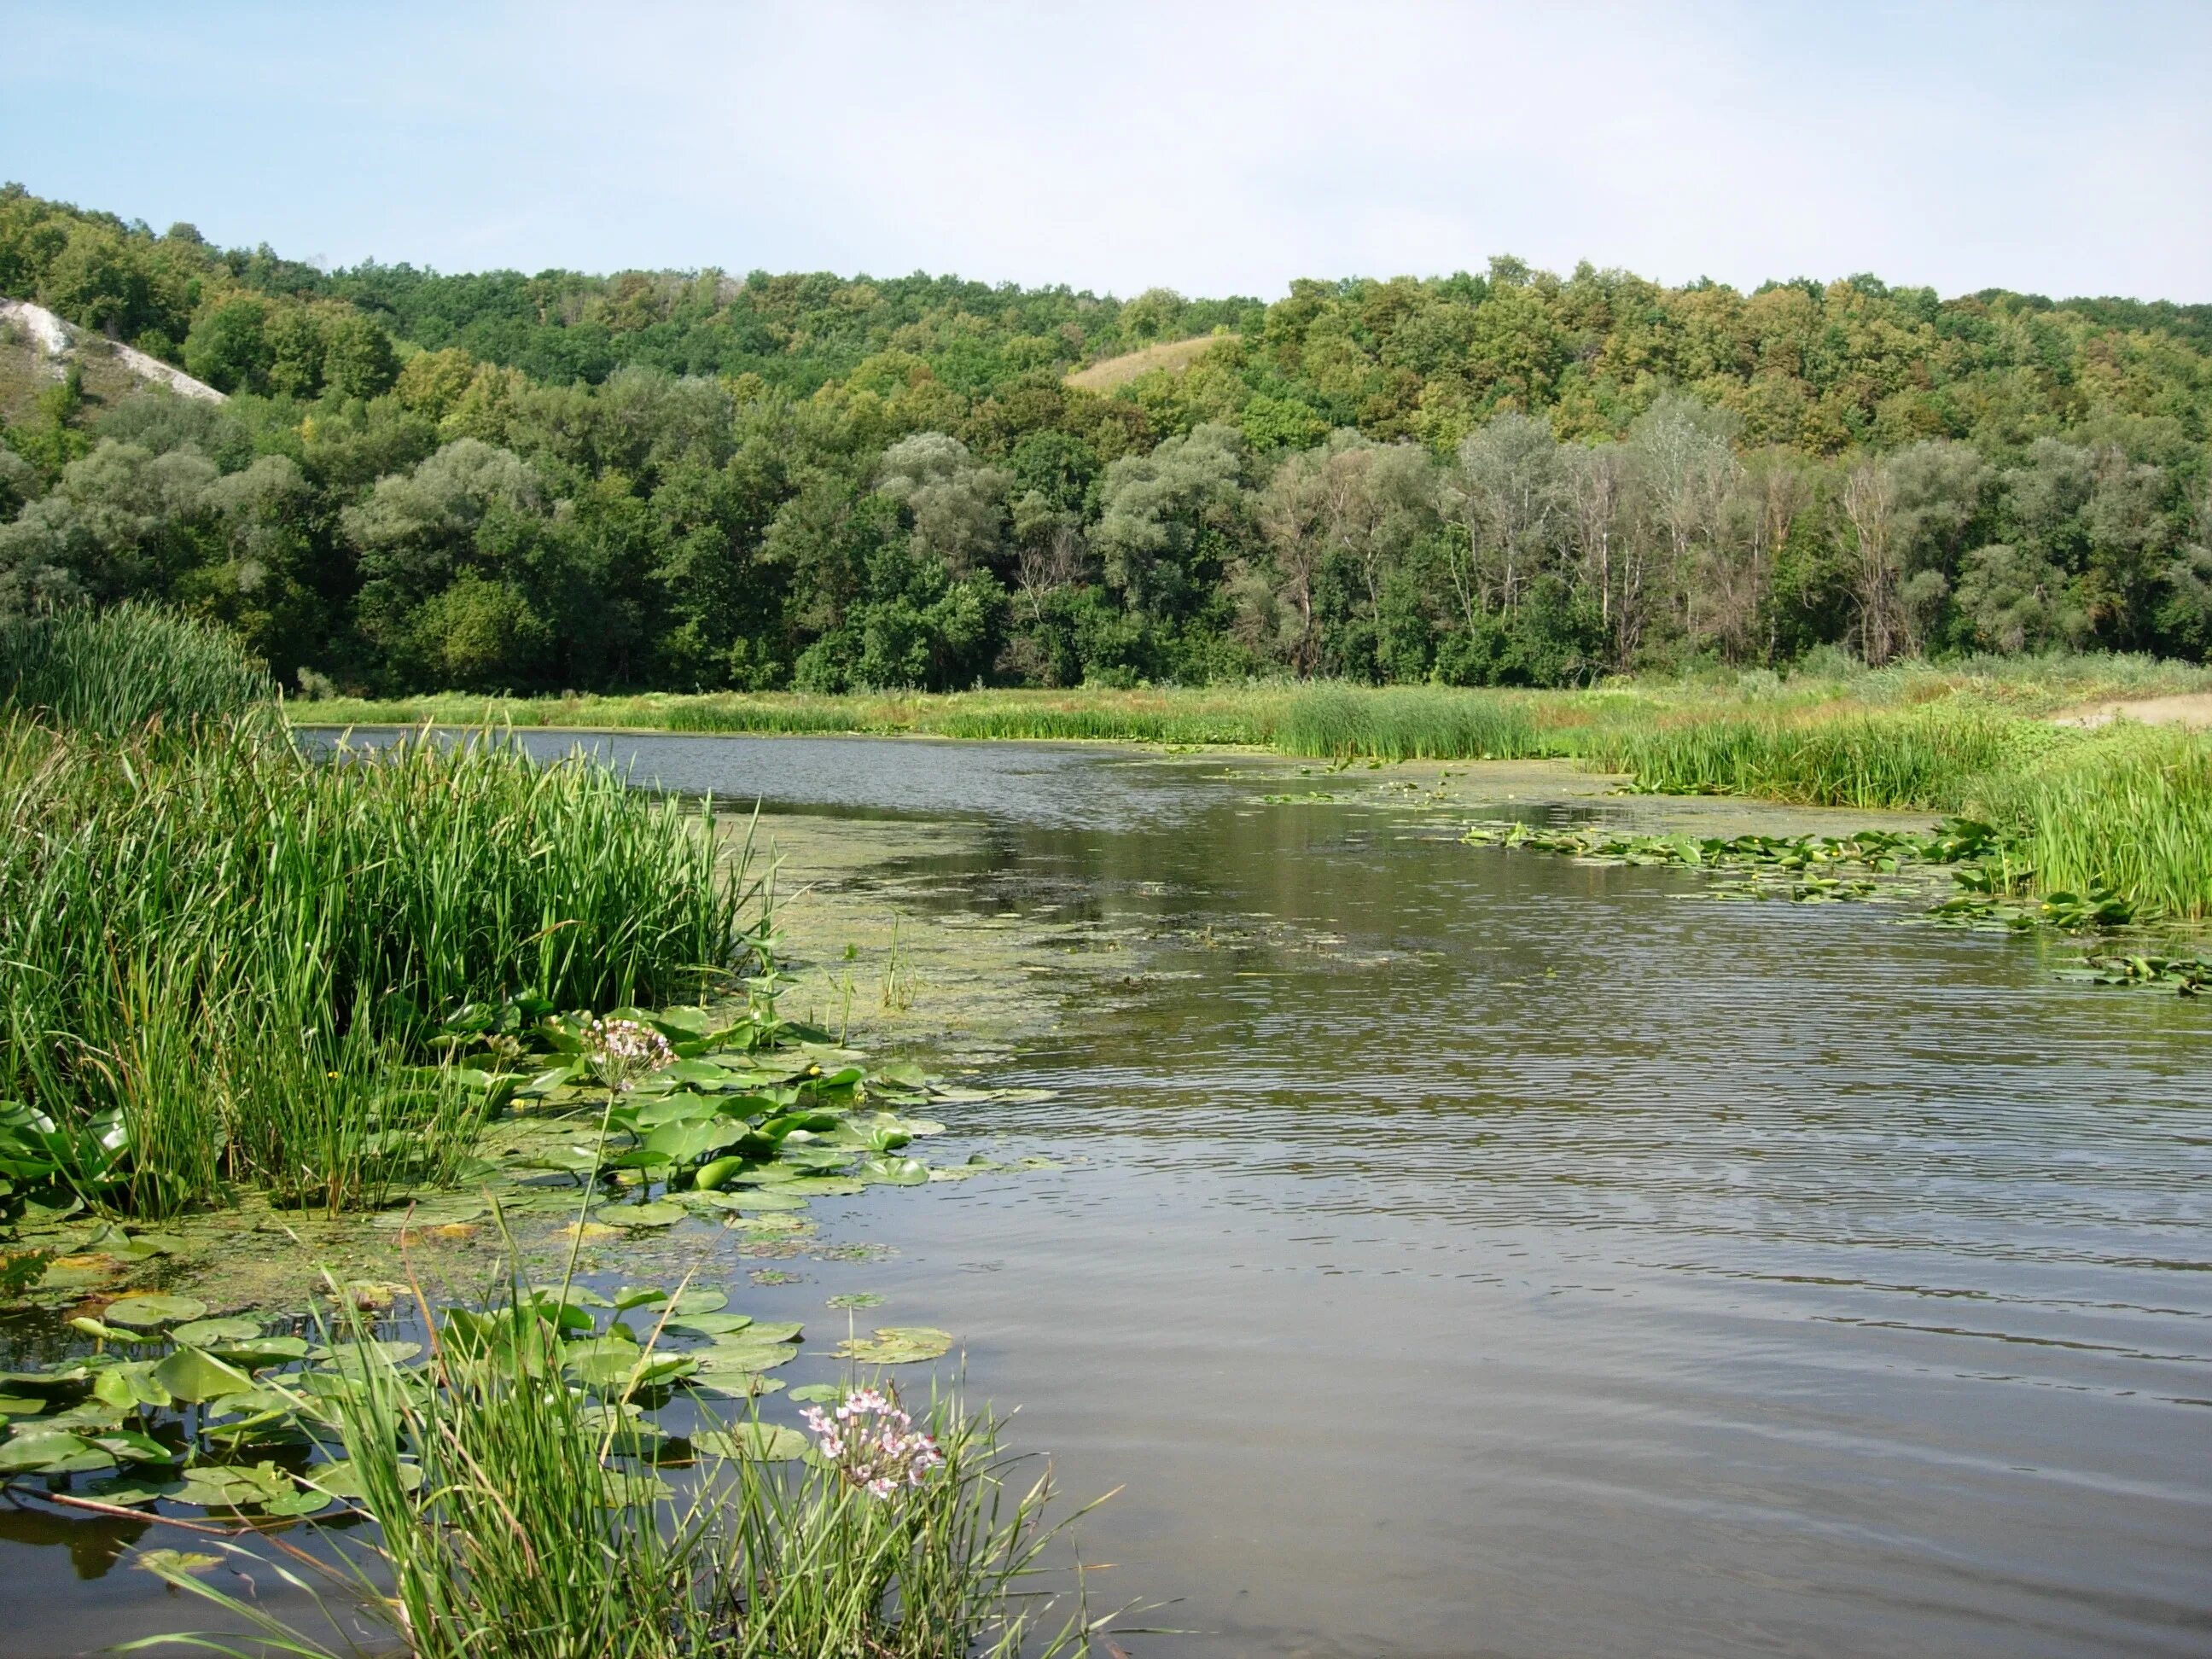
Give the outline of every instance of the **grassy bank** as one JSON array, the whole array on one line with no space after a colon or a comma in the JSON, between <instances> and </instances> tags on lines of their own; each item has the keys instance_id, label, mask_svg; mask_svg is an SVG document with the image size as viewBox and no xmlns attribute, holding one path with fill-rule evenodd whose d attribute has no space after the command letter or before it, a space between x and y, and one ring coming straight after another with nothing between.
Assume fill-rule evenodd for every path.
<instances>
[{"instance_id":1,"label":"grassy bank","mask_svg":"<svg viewBox=\"0 0 2212 1659\"><path fill-rule=\"evenodd\" d=\"M426 1046L456 1004L529 990L566 1009L682 1000L732 963L742 946L740 897L702 816L633 794L611 772L579 762L541 769L505 744L409 744L368 763L316 764L300 756L259 693L268 689L220 635L173 618L130 609L18 625L0 663L29 665L4 682L9 712L0 735L0 1174L19 1187L56 1182L86 1200L150 1217L218 1200L234 1181L332 1208L376 1200L394 1179L441 1179L468 1152L478 1104Z\"/></svg>"},{"instance_id":2,"label":"grassy bank","mask_svg":"<svg viewBox=\"0 0 2212 1659\"><path fill-rule=\"evenodd\" d=\"M1946 665L1909 663L1872 671L1839 665L1833 672L1752 672L1697 679L1647 679L1570 692L1363 686L1279 681L1215 687L861 693L834 696L787 693L513 697L446 692L392 700L335 698L292 703L294 720L316 725L476 725L772 734L851 734L1256 746L1322 757L1343 751L1388 755L1413 740L1431 757L1471 758L1496 739L1500 719L1534 727L1544 752L1575 752L1578 730L1695 716L1873 713L1964 702L2018 715L2041 716L2100 702L2212 690L2212 669L2120 654L2036 659L1986 658ZM1358 750L1368 719L1382 746Z\"/></svg>"}]
</instances>

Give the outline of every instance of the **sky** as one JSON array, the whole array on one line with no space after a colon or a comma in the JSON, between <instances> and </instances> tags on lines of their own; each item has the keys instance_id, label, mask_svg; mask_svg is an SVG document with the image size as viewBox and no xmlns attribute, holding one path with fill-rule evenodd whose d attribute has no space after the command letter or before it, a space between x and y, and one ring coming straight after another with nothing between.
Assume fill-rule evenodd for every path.
<instances>
[{"instance_id":1,"label":"sky","mask_svg":"<svg viewBox=\"0 0 2212 1659\"><path fill-rule=\"evenodd\" d=\"M1583 258L1672 283L1876 275L1894 284L2212 301L2212 3L691 3L87 4L0 3L0 173L43 195L339 265L370 258L450 270L657 268L954 273L983 281L1277 298L1294 276L1443 275L1508 253L1564 273Z\"/></svg>"}]
</instances>

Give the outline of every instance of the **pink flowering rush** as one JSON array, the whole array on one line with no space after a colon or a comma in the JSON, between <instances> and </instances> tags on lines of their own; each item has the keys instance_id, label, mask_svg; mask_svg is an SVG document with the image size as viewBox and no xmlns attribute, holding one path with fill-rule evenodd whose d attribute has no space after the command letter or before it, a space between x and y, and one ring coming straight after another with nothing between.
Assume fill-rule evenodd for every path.
<instances>
[{"instance_id":1,"label":"pink flowering rush","mask_svg":"<svg viewBox=\"0 0 2212 1659\"><path fill-rule=\"evenodd\" d=\"M810 1406L801 1413L824 1460L836 1468L846 1483L878 1500L889 1500L902 1489L920 1487L929 1474L944 1465L945 1459L932 1436L915 1428L909 1414L899 1407L895 1392L863 1388L850 1390L832 1412Z\"/></svg>"},{"instance_id":2,"label":"pink flowering rush","mask_svg":"<svg viewBox=\"0 0 2212 1659\"><path fill-rule=\"evenodd\" d=\"M627 1091L639 1078L666 1067L678 1057L668 1042L658 1030L637 1022L621 1018L593 1019L584 1028L583 1041L586 1058L605 1086L613 1092Z\"/></svg>"}]
</instances>

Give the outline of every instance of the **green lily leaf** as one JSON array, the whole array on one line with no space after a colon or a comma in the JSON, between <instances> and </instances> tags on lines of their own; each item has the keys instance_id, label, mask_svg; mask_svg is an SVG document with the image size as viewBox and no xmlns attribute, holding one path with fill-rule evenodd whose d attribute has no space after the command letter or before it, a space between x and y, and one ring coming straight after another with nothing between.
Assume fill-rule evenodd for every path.
<instances>
[{"instance_id":1,"label":"green lily leaf","mask_svg":"<svg viewBox=\"0 0 2212 1659\"><path fill-rule=\"evenodd\" d=\"M181 1347L154 1366L150 1378L176 1400L190 1402L204 1401L252 1389L254 1386L250 1376L197 1348Z\"/></svg>"},{"instance_id":2,"label":"green lily leaf","mask_svg":"<svg viewBox=\"0 0 2212 1659\"><path fill-rule=\"evenodd\" d=\"M805 1456L811 1446L805 1433L787 1426L750 1420L723 1430L705 1431L692 1437L693 1445L704 1453L719 1457L764 1462L793 1461Z\"/></svg>"},{"instance_id":3,"label":"green lily leaf","mask_svg":"<svg viewBox=\"0 0 2212 1659\"><path fill-rule=\"evenodd\" d=\"M106 1323L137 1328L148 1328L198 1320L208 1312L206 1304L189 1297L144 1294L125 1297L109 1304L105 1312Z\"/></svg>"},{"instance_id":4,"label":"green lily leaf","mask_svg":"<svg viewBox=\"0 0 2212 1659\"><path fill-rule=\"evenodd\" d=\"M948 1333L931 1328L878 1328L872 1338L852 1338L840 1343L834 1352L836 1358L866 1364L891 1365L935 1360L949 1352L954 1339Z\"/></svg>"},{"instance_id":5,"label":"green lily leaf","mask_svg":"<svg viewBox=\"0 0 2212 1659\"><path fill-rule=\"evenodd\" d=\"M0 1475L27 1474L61 1474L112 1468L117 1461L109 1451L72 1434L48 1431L20 1434L0 1444Z\"/></svg>"}]
</instances>

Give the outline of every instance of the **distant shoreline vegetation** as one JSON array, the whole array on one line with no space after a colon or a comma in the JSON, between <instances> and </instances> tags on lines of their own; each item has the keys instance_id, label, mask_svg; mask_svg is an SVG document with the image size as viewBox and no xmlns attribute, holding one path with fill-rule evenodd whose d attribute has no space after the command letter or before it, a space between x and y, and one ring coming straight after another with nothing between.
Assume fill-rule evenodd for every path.
<instances>
[{"instance_id":1,"label":"distant shoreline vegetation","mask_svg":"<svg viewBox=\"0 0 2212 1659\"><path fill-rule=\"evenodd\" d=\"M1214 685L1270 676L1395 684L1570 687L1625 672L1771 669L1843 651L1865 661L2106 649L2202 661L2212 640L2212 307L1891 288L1876 279L1671 288L1586 265L1562 277L1499 258L1480 275L1299 283L1276 301L995 288L949 278L661 272L451 275L379 264L333 272L55 204L0 188L0 289L179 366L230 396L204 404L77 376L27 337L0 343L0 613L69 599L158 600L226 623L290 686L386 696L431 686L538 694Z\"/></svg>"},{"instance_id":2,"label":"distant shoreline vegetation","mask_svg":"<svg viewBox=\"0 0 2212 1659\"><path fill-rule=\"evenodd\" d=\"M743 696L514 700L450 695L380 703L336 699L291 706L301 725L414 725L738 734L842 734L1259 747L1334 762L1562 758L1627 776L1632 787L1654 793L1727 793L1790 804L1987 817L2001 847L2003 892L2105 896L2102 921L2197 923L2212 917L2212 735L2118 720L2095 729L2051 721L2051 714L2133 696L2212 695L2212 670L2127 658L2060 658L1935 668L1922 663L1787 680L1767 673L1711 681L1619 684L1585 691L1478 691L1276 682L1204 689L806 696Z\"/></svg>"}]
</instances>

